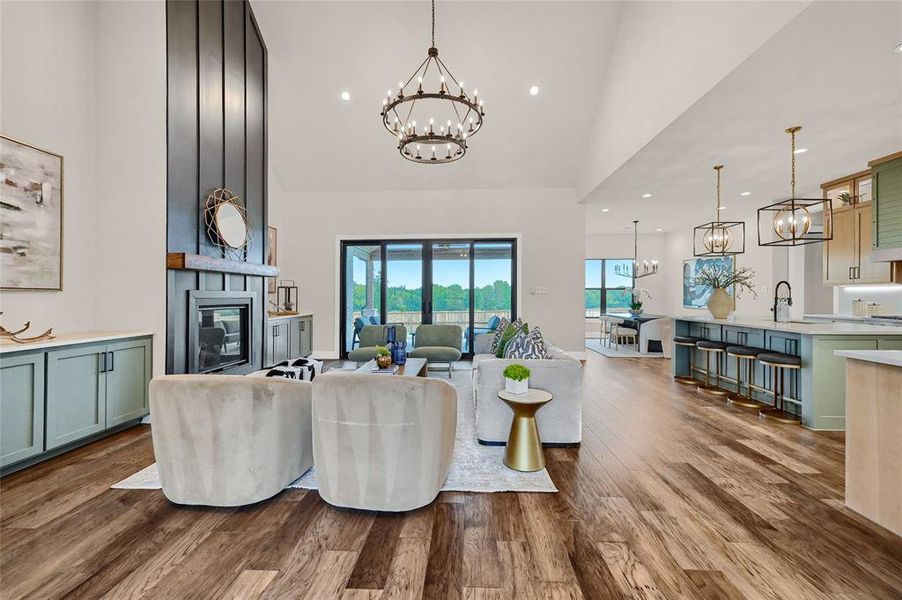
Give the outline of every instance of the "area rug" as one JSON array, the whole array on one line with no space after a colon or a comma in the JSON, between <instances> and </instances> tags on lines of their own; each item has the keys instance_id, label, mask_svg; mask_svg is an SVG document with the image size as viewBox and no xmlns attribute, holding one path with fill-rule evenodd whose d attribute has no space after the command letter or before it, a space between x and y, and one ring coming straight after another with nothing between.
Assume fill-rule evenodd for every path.
<instances>
[{"instance_id":1,"label":"area rug","mask_svg":"<svg viewBox=\"0 0 902 600\"><path fill-rule=\"evenodd\" d=\"M512 491L523 492L556 492L557 490L546 469L528 474L509 469L503 465L504 447L480 445L476 440L474 399L471 370L459 368L456 364L451 380L457 391L458 401L458 421L455 445L450 470L442 491L482 492L486 493ZM111 486L116 489L161 489L156 463ZM315 467L287 487L312 490L318 489ZM429 377L447 380L447 372L434 372Z\"/></svg>"},{"instance_id":2,"label":"area rug","mask_svg":"<svg viewBox=\"0 0 902 600\"><path fill-rule=\"evenodd\" d=\"M633 348L621 345L619 348L610 347L597 340L586 340L586 348L604 356L614 358L664 358L664 354L660 352L644 353L639 352Z\"/></svg>"}]
</instances>

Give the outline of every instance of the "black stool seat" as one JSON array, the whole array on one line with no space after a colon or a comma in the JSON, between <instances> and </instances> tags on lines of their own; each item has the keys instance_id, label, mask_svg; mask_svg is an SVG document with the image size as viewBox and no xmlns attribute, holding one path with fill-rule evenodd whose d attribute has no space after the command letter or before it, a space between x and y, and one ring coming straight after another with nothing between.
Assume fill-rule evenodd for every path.
<instances>
[{"instance_id":1,"label":"black stool seat","mask_svg":"<svg viewBox=\"0 0 902 600\"><path fill-rule=\"evenodd\" d=\"M732 345L725 348L728 354L744 356L757 356L767 351L761 348L738 345Z\"/></svg>"},{"instance_id":2,"label":"black stool seat","mask_svg":"<svg viewBox=\"0 0 902 600\"><path fill-rule=\"evenodd\" d=\"M766 352L758 354L758 359L759 361L777 365L794 366L801 366L801 357L782 353Z\"/></svg>"},{"instance_id":3,"label":"black stool seat","mask_svg":"<svg viewBox=\"0 0 902 600\"><path fill-rule=\"evenodd\" d=\"M724 342L705 340L699 340L696 345L699 349L718 350L723 351L730 345Z\"/></svg>"},{"instance_id":4,"label":"black stool seat","mask_svg":"<svg viewBox=\"0 0 902 600\"><path fill-rule=\"evenodd\" d=\"M698 342L700 338L685 336L673 336L673 342L676 343L689 344L694 345Z\"/></svg>"}]
</instances>

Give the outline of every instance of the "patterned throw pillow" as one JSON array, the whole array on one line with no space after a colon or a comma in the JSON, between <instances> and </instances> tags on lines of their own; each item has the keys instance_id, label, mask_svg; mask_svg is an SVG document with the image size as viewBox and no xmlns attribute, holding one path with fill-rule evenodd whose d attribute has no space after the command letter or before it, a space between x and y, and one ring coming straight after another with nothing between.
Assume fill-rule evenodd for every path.
<instances>
[{"instance_id":1,"label":"patterned throw pillow","mask_svg":"<svg viewBox=\"0 0 902 600\"><path fill-rule=\"evenodd\" d=\"M491 353L494 354L497 352L500 343L501 337L504 332L506 328L510 323L509 319L502 317L497 327L494 332L490 348Z\"/></svg>"},{"instance_id":2,"label":"patterned throw pillow","mask_svg":"<svg viewBox=\"0 0 902 600\"><path fill-rule=\"evenodd\" d=\"M519 359L544 359L547 355L545 344L540 329L536 327L527 333L520 332L516 335L507 346L505 350L504 358Z\"/></svg>"},{"instance_id":3,"label":"patterned throw pillow","mask_svg":"<svg viewBox=\"0 0 902 600\"><path fill-rule=\"evenodd\" d=\"M528 332L528 324L523 323L521 319L517 319L506 327L502 335L497 349L494 355L498 358L503 358L505 349L509 342L521 331L524 333Z\"/></svg>"},{"instance_id":4,"label":"patterned throw pillow","mask_svg":"<svg viewBox=\"0 0 902 600\"><path fill-rule=\"evenodd\" d=\"M250 377L271 377L282 378L297 381L312 381L316 376L322 372L323 362L314 359L304 358L300 358L289 361L284 361L276 365L269 369L263 369L249 374Z\"/></svg>"}]
</instances>

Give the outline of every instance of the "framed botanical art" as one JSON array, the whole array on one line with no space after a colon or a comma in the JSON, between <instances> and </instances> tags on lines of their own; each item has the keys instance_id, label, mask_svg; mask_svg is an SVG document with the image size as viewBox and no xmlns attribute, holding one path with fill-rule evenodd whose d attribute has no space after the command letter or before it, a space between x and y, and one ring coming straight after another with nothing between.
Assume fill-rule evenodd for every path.
<instances>
[{"instance_id":1,"label":"framed botanical art","mask_svg":"<svg viewBox=\"0 0 902 600\"><path fill-rule=\"evenodd\" d=\"M63 174L63 157L4 136L0 136L0 288L7 290L62 290Z\"/></svg>"},{"instance_id":2,"label":"framed botanical art","mask_svg":"<svg viewBox=\"0 0 902 600\"><path fill-rule=\"evenodd\" d=\"M692 281L706 265L727 265L731 270L735 270L735 260L733 256L725 256L721 257L708 257L684 260L683 264L682 283L683 308L706 308L708 300L713 291L708 285L693 285ZM728 293L735 298L732 288L728 288Z\"/></svg>"},{"instance_id":3,"label":"framed botanical art","mask_svg":"<svg viewBox=\"0 0 902 600\"><path fill-rule=\"evenodd\" d=\"M266 264L270 266L277 266L277 228L268 225L267 234L267 245ZM268 294L274 294L277 292L277 281L275 277L268 278Z\"/></svg>"}]
</instances>

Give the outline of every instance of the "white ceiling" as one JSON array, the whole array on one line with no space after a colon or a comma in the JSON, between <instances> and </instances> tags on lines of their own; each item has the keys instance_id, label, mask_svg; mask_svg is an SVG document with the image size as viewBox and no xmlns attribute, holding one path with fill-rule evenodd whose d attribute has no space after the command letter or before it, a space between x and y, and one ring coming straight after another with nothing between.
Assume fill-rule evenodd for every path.
<instances>
[{"instance_id":1,"label":"white ceiling","mask_svg":"<svg viewBox=\"0 0 902 600\"><path fill-rule=\"evenodd\" d=\"M399 157L394 139L382 128L379 114L385 90L408 78L425 57L429 42L429 2L294 2L256 0L252 3L269 51L269 160L284 191L360 191L481 188L573 187L577 179L618 18L619 2L437 2L436 44L445 63L468 87L475 86L486 103L485 127L472 139L465 159L448 165L416 165ZM342 90L350 91L351 101L345 104L339 97ZM535 98L527 92L533 83L541 88Z\"/></svg>"},{"instance_id":2,"label":"white ceiling","mask_svg":"<svg viewBox=\"0 0 902 600\"><path fill-rule=\"evenodd\" d=\"M486 123L463 160L449 165L423 166L404 161L397 153L395 140L381 127L379 112L385 89L408 77L425 56L429 32L429 2L301 2L253 0L254 8L269 50L269 163L286 192L570 187L579 189L587 205L587 232L620 232L638 217L645 232L678 230L712 218L713 164L724 164L724 218L747 218L754 208L788 195L788 125L803 125L798 142L811 150L799 157L799 191L816 195L820 182L865 168L868 159L902 149L902 55L891 51L902 39L902 2L464 2L438 1L436 44L448 66L486 101ZM338 99L344 89L352 94L349 104ZM533 83L542 89L537 97L527 93Z\"/></svg>"},{"instance_id":3,"label":"white ceiling","mask_svg":"<svg viewBox=\"0 0 902 600\"><path fill-rule=\"evenodd\" d=\"M809 151L797 156L799 195L820 197L820 183L867 168L867 161L902 149L902 56L892 50L902 39L902 3L855 3L821 2L812 4L619 168L588 196L588 232L622 232L634 217L640 219L646 232L662 226L665 232L694 226L713 217L714 164L723 164L723 218L743 220L758 207L789 196L790 166L789 137L783 130L790 125L803 125L797 143ZM652 198L642 199L642 193L653 193ZM607 214L599 211L602 206L612 209Z\"/></svg>"}]
</instances>

